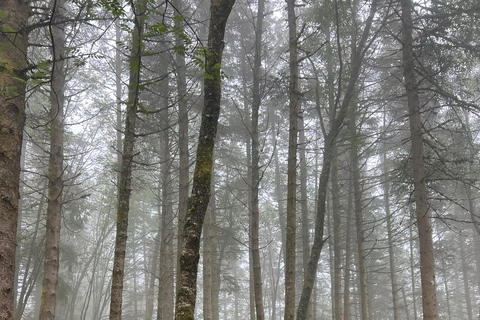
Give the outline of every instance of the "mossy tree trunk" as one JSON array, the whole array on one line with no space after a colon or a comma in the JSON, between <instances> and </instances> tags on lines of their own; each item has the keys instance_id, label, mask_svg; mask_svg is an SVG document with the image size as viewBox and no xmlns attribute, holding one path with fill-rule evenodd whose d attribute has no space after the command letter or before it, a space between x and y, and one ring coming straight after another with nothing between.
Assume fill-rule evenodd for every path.
<instances>
[{"instance_id":1,"label":"mossy tree trunk","mask_svg":"<svg viewBox=\"0 0 480 320\"><path fill-rule=\"evenodd\" d=\"M28 39L24 28L26 27L29 13L29 6L27 2L15 0L2 0L0 4L0 25L2 32L0 32L0 43L3 43L0 52L0 196L0 320L9 320L13 318L14 283L15 265L16 235L18 211L20 163L20 158L22 143L22 136L25 120L25 94L26 82L25 71L27 64L26 56L28 43ZM13 30L8 32L3 30Z\"/></svg>"},{"instance_id":2,"label":"mossy tree trunk","mask_svg":"<svg viewBox=\"0 0 480 320\"><path fill-rule=\"evenodd\" d=\"M403 24L402 35L402 45L403 63L406 93L407 94L409 121L410 125L412 168L413 172L414 188L415 210L419 237L420 253L420 267L421 273L422 295L423 316L425 320L437 320L436 291L434 268L432 229L428 212L428 207L427 192L425 180L425 168L423 154L423 132L420 111L420 104L417 83L415 75L415 59L413 49L413 29L412 14L413 6L411 0L401 0L401 15Z\"/></svg>"},{"instance_id":3,"label":"mossy tree trunk","mask_svg":"<svg viewBox=\"0 0 480 320\"><path fill-rule=\"evenodd\" d=\"M213 163L213 154L220 110L221 94L221 76L220 69L224 44L224 37L226 24L235 0L212 0L210 7L210 18L207 53L205 59L204 105L198 143L191 198L189 197L183 233L184 241L180 259L180 269L178 273L179 278L176 299L175 320L194 320L195 305L200 243L201 234L205 215L210 196L210 186Z\"/></svg>"},{"instance_id":4,"label":"mossy tree trunk","mask_svg":"<svg viewBox=\"0 0 480 320\"><path fill-rule=\"evenodd\" d=\"M122 312L123 289L125 258L127 240L128 218L131 189L132 170L134 153L135 133L135 127L137 114L142 50L142 44L145 16L146 0L140 0L135 5L134 27L132 37L132 49L129 61L129 74L128 95L125 124L123 148L121 160L120 175L120 179L118 187L117 221L114 260L114 264L112 272L112 282L109 320L121 320Z\"/></svg>"}]
</instances>

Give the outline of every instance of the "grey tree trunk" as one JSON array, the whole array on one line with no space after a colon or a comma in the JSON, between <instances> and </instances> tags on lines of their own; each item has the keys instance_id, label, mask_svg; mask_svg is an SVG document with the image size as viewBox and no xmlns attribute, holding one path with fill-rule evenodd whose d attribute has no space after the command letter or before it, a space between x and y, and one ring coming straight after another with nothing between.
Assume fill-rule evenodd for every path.
<instances>
[{"instance_id":1,"label":"grey tree trunk","mask_svg":"<svg viewBox=\"0 0 480 320\"><path fill-rule=\"evenodd\" d=\"M51 27L52 61L50 100L51 107L49 119L50 129L50 143L48 173L47 172L48 184L47 215L46 223L45 248L41 302L39 320L55 319L56 295L58 280L58 274L60 255L60 234L63 199L63 165L64 157L63 153L64 121L65 81L66 81L65 68L65 41L64 25L57 23L64 19L65 7L65 2L62 0L52 1L53 23Z\"/></svg>"},{"instance_id":2,"label":"grey tree trunk","mask_svg":"<svg viewBox=\"0 0 480 320\"><path fill-rule=\"evenodd\" d=\"M224 44L225 27L235 0L219 0L211 2L210 10L211 14L208 41L208 53L205 59L204 106L200 130L192 191L192 195L189 199L187 213L183 232L184 243L180 259L179 284L176 296L175 313L175 320L190 320L194 319L195 310L196 290L201 235L205 214L210 197L210 187L213 163L213 154L220 110L221 90L221 83L220 68Z\"/></svg>"},{"instance_id":3,"label":"grey tree trunk","mask_svg":"<svg viewBox=\"0 0 480 320\"><path fill-rule=\"evenodd\" d=\"M255 297L255 302L256 320L265 320L263 301L262 282L259 242L259 219L260 221L259 200L260 169L259 165L260 153L258 125L259 119L259 111L261 102L260 91L260 82L261 56L264 10L265 4L265 0L259 0L257 13L255 33L255 48L253 72L253 86L252 91L253 97L252 101L251 132L251 156L252 154L251 162L251 223L250 227L251 241L251 249L253 268L253 277Z\"/></svg>"},{"instance_id":4,"label":"grey tree trunk","mask_svg":"<svg viewBox=\"0 0 480 320\"><path fill-rule=\"evenodd\" d=\"M420 252L420 264L422 288L422 298L423 314L424 320L437 320L436 289L434 271L433 242L432 237L432 229L428 214L428 208L427 191L425 181L425 168L423 156L423 134L417 83L415 76L415 61L413 49L413 25L411 13L413 9L411 0L400 0L403 26L402 33L402 49L404 69L405 86L407 94L412 152L412 164L414 187L415 208L419 238Z\"/></svg>"},{"instance_id":5,"label":"grey tree trunk","mask_svg":"<svg viewBox=\"0 0 480 320\"><path fill-rule=\"evenodd\" d=\"M136 4L132 44L132 49L129 61L130 63L128 91L123 148L120 175L120 182L118 186L118 195L117 218L114 260L112 275L110 310L109 320L121 320L122 314L123 288L128 222L128 217L130 202L132 171L134 153L135 131L138 103L139 88L142 50L142 43L145 15L146 0L141 0Z\"/></svg>"},{"instance_id":6,"label":"grey tree trunk","mask_svg":"<svg viewBox=\"0 0 480 320\"><path fill-rule=\"evenodd\" d=\"M284 320L293 320L295 316L295 284L296 252L296 203L297 199L296 195L297 185L297 154L298 132L298 118L300 109L298 86L299 77L298 64L297 32L295 8L295 0L287 0L288 25L289 39L289 69L290 73L289 80L289 137L288 158L287 205L286 234L285 271L285 303Z\"/></svg>"},{"instance_id":7,"label":"grey tree trunk","mask_svg":"<svg viewBox=\"0 0 480 320\"><path fill-rule=\"evenodd\" d=\"M173 245L174 233L173 216L173 212L171 196L171 166L170 137L169 132L170 130L168 104L169 106L168 77L162 83L162 95L163 99L161 113L160 111L162 133L161 142L162 161L161 170L161 196L162 218L161 237L159 261L159 287L157 320L173 320L174 311L174 265L175 263ZM167 74L166 70L161 70Z\"/></svg>"},{"instance_id":8,"label":"grey tree trunk","mask_svg":"<svg viewBox=\"0 0 480 320\"><path fill-rule=\"evenodd\" d=\"M336 142L336 138L342 126L349 107L355 92L356 83L358 79L363 59L372 22L377 10L377 1L373 0L368 17L365 23L365 27L362 34L361 39L354 53L349 81L345 93L343 101L340 105L334 121L330 124L330 130L324 138L324 158L318 186L317 208L314 240L310 255L307 272L305 274L302 292L297 312L297 320L306 320L308 306L311 294L314 286L319 257L324 243L323 234L326 206L327 189L330 175L330 170L333 153L333 147Z\"/></svg>"}]
</instances>

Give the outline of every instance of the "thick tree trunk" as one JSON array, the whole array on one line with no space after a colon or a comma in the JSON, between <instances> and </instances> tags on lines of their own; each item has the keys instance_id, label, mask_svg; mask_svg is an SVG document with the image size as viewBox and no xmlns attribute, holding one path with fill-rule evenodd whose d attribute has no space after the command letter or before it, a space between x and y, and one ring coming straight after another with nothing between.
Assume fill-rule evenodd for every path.
<instances>
[{"instance_id":1,"label":"thick tree trunk","mask_svg":"<svg viewBox=\"0 0 480 320\"><path fill-rule=\"evenodd\" d=\"M295 316L295 283L296 251L296 203L297 199L296 195L297 185L297 154L298 132L299 100L298 84L299 78L297 44L298 39L297 34L295 7L295 0L287 0L288 25L289 39L289 69L290 73L289 80L289 136L288 159L287 203L286 236L285 269L285 320L293 320Z\"/></svg>"},{"instance_id":2,"label":"thick tree trunk","mask_svg":"<svg viewBox=\"0 0 480 320\"><path fill-rule=\"evenodd\" d=\"M0 273L0 320L9 320L13 318L14 293L13 291L14 285L16 237L19 191L20 159L23 131L25 120L25 92L26 82L25 69L27 65L26 57L28 42L28 36L23 29L27 24L29 12L29 6L27 2L12 0L0 1L0 12L3 12L2 25L18 33L10 33L4 32L0 33L0 41L3 45L0 55L0 85L1 89L0 96L0 222Z\"/></svg>"},{"instance_id":3,"label":"thick tree trunk","mask_svg":"<svg viewBox=\"0 0 480 320\"><path fill-rule=\"evenodd\" d=\"M118 196L117 219L114 261L112 273L112 279L110 309L109 320L121 320L122 310L125 257L127 240L128 218L131 189L132 170L134 153L135 131L138 103L141 61L142 42L144 25L146 0L140 0L135 11L133 36L132 41L132 50L130 58L129 82L128 89L128 99L126 109L126 113L124 139L120 175L120 181L118 185Z\"/></svg>"},{"instance_id":4,"label":"thick tree trunk","mask_svg":"<svg viewBox=\"0 0 480 320\"><path fill-rule=\"evenodd\" d=\"M353 179L350 172L349 183L348 198L347 215L346 219L345 252L344 278L344 308L343 320L350 320L351 316L350 295L350 275L352 254L351 253L351 231L353 207Z\"/></svg>"},{"instance_id":5,"label":"thick tree trunk","mask_svg":"<svg viewBox=\"0 0 480 320\"><path fill-rule=\"evenodd\" d=\"M215 204L214 190L212 189L211 192L212 192L208 207L205 215L205 219L203 227L203 320L213 320L213 306L212 302L213 290L213 276L212 255L213 251L212 236L212 208ZM213 177L212 179L212 188L214 187Z\"/></svg>"},{"instance_id":6,"label":"thick tree trunk","mask_svg":"<svg viewBox=\"0 0 480 320\"><path fill-rule=\"evenodd\" d=\"M205 60L204 105L198 143L195 170L191 196L188 201L188 207L183 234L185 239L180 259L179 284L176 296L175 320L194 320L194 315L196 295L196 288L199 258L200 240L204 218L210 196L210 185L212 173L214 147L220 110L221 90L221 83L220 68L224 44L223 42L227 20L235 0L212 0L210 8L211 14L208 41L208 53Z\"/></svg>"},{"instance_id":7,"label":"thick tree trunk","mask_svg":"<svg viewBox=\"0 0 480 320\"><path fill-rule=\"evenodd\" d=\"M411 0L401 0L402 16L403 27L402 34L402 50L403 56L405 84L408 102L409 118L412 149L412 168L413 172L415 208L419 236L420 254L420 264L422 288L422 296L423 316L425 320L437 320L436 291L434 268L432 229L428 214L428 207L427 192L425 180L425 168L423 156L423 149L422 124L420 112L420 105L414 67L415 61L413 50L413 24L411 14L413 10Z\"/></svg>"},{"instance_id":8,"label":"thick tree trunk","mask_svg":"<svg viewBox=\"0 0 480 320\"><path fill-rule=\"evenodd\" d=\"M263 301L262 282L259 242L259 194L260 173L259 160L260 160L258 122L259 122L259 110L261 101L260 92L260 78L262 37L265 0L258 0L258 6L255 35L255 48L253 72L253 86L252 90L253 96L252 103L251 148L252 146L251 171L251 223L250 227L251 239L251 245L253 268L253 274L255 299L256 320L265 320Z\"/></svg>"},{"instance_id":9,"label":"thick tree trunk","mask_svg":"<svg viewBox=\"0 0 480 320\"><path fill-rule=\"evenodd\" d=\"M55 319L56 295L58 280L58 274L60 255L60 236L62 209L63 202L62 198L63 190L63 163L64 157L63 152L65 83L66 79L64 63L65 53L65 41L64 24L56 24L64 18L65 9L63 0L52 1L53 5L53 24L51 28L52 56L52 62L50 100L51 105L50 114L50 139L49 162L47 177L48 179L48 188L47 211L45 242L45 250L42 287L41 305L39 319L42 320Z\"/></svg>"}]
</instances>

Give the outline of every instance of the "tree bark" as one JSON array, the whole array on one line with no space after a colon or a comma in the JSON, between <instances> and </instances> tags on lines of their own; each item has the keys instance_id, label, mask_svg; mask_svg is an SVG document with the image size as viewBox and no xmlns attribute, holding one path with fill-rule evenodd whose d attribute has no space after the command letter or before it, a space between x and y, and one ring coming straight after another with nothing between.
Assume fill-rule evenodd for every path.
<instances>
[{"instance_id":1,"label":"tree bark","mask_svg":"<svg viewBox=\"0 0 480 320\"><path fill-rule=\"evenodd\" d=\"M212 173L214 147L220 110L221 90L221 82L220 69L224 44L223 42L227 20L235 0L212 0L210 8L211 14L208 41L208 53L205 58L204 105L198 143L195 169L191 196L188 201L188 209L183 232L184 238L184 243L180 259L179 282L176 298L175 320L193 320L194 316L198 267L199 258L200 240L204 218L210 196L210 185Z\"/></svg>"},{"instance_id":2,"label":"tree bark","mask_svg":"<svg viewBox=\"0 0 480 320\"><path fill-rule=\"evenodd\" d=\"M298 39L297 34L295 7L295 0L287 0L288 25L289 39L289 69L290 73L289 80L289 129L288 166L287 197L286 241L285 264L285 301L284 320L293 320L295 316L295 278L296 256L296 203L297 199L296 195L297 185L297 154L298 132L299 100L298 84L299 78L297 44Z\"/></svg>"},{"instance_id":3,"label":"tree bark","mask_svg":"<svg viewBox=\"0 0 480 320\"><path fill-rule=\"evenodd\" d=\"M64 158L63 149L64 127L64 117L65 85L66 79L64 62L65 54L65 40L64 25L59 23L64 17L66 10L64 7L65 3L63 0L52 1L52 25L50 28L52 47L52 60L50 100L51 107L49 120L50 140L49 161L47 177L48 181L47 216L46 223L45 246L41 303L39 319L42 320L55 319L56 295L58 280L58 274L60 255L60 236L62 209L63 201L62 197L63 191L63 162Z\"/></svg>"},{"instance_id":4,"label":"tree bark","mask_svg":"<svg viewBox=\"0 0 480 320\"><path fill-rule=\"evenodd\" d=\"M25 121L25 96L26 80L25 69L27 65L27 56L28 36L23 28L27 25L29 10L29 3L13 0L0 1L0 11L5 13L1 21L1 25L16 31L11 33L0 32L0 41L3 45L0 55L0 189L0 239L0 320L9 320L13 318L14 292L15 257L19 191L20 160L23 130Z\"/></svg>"},{"instance_id":5,"label":"tree bark","mask_svg":"<svg viewBox=\"0 0 480 320\"><path fill-rule=\"evenodd\" d=\"M134 154L135 132L138 103L142 48L142 41L144 28L146 0L140 0L136 5L135 13L131 55L129 61L129 73L128 96L126 111L125 127L123 147L120 175L120 181L118 187L117 221L114 260L114 264L112 272L112 279L110 309L109 320L121 320L122 315L123 287L128 224L128 217L130 202L132 170Z\"/></svg>"},{"instance_id":6,"label":"tree bark","mask_svg":"<svg viewBox=\"0 0 480 320\"><path fill-rule=\"evenodd\" d=\"M179 196L177 230L177 283L176 288L179 288L179 282L178 271L180 268L180 258L183 246L183 229L185 221L185 216L187 212L187 205L189 186L189 154L188 117L187 90L186 67L185 56L178 53L175 57L175 63L177 74L178 112L178 137L179 159ZM179 13L183 13L183 5L182 0L173 0L172 2ZM177 29L184 29L184 23L178 18L175 23ZM184 46L184 42L180 37L176 37L176 46Z\"/></svg>"},{"instance_id":7,"label":"tree bark","mask_svg":"<svg viewBox=\"0 0 480 320\"><path fill-rule=\"evenodd\" d=\"M412 168L413 172L415 208L419 236L420 254L420 263L422 290L422 297L423 315L425 320L437 320L436 291L434 268L432 230L428 214L428 207L427 192L425 180L425 168L423 156L423 134L417 83L415 76L415 60L413 50L413 25L411 13L413 9L411 0L400 0L402 13L403 30L402 31L402 51L403 57L405 85L407 96L408 104L412 154Z\"/></svg>"},{"instance_id":8,"label":"tree bark","mask_svg":"<svg viewBox=\"0 0 480 320\"><path fill-rule=\"evenodd\" d=\"M258 6L255 33L255 48L253 72L253 86L252 91L253 95L252 104L251 146L252 150L251 167L251 232L251 245L253 268L253 274L255 299L256 320L264 320L265 318L263 302L262 281L259 242L259 192L260 174L259 159L260 161L258 122L259 122L259 112L261 100L260 93L260 80L263 24L265 0L258 0Z\"/></svg>"}]
</instances>

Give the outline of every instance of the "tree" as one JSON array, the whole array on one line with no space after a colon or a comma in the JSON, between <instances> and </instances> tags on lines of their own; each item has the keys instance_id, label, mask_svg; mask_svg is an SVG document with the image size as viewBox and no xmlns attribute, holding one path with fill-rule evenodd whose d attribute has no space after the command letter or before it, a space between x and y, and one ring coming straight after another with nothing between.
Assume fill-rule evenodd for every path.
<instances>
[{"instance_id":1,"label":"tree","mask_svg":"<svg viewBox=\"0 0 480 320\"><path fill-rule=\"evenodd\" d=\"M47 214L45 243L45 249L40 316L40 320L55 319L56 298L57 290L60 255L60 235L63 200L63 188L64 170L63 166L64 156L64 110L66 77L65 44L66 42L64 28L64 24L60 24L61 20L65 19L65 14L66 10L64 1L53 1L52 25L50 30L50 34L52 46L52 65L51 78L50 101L51 106L49 123L50 127L50 143L48 173L47 172L48 184Z\"/></svg>"},{"instance_id":2,"label":"tree","mask_svg":"<svg viewBox=\"0 0 480 320\"><path fill-rule=\"evenodd\" d=\"M29 3L15 0L8 0L0 2L0 42L2 46L0 53L0 83L1 87L0 98L0 218L1 222L0 227L0 320L13 319L14 291L15 257L19 191L20 159L23 131L25 120L25 100L28 35L26 30L29 13Z\"/></svg>"},{"instance_id":3,"label":"tree","mask_svg":"<svg viewBox=\"0 0 480 320\"><path fill-rule=\"evenodd\" d=\"M259 0L258 3L257 17L255 31L255 48L253 72L252 104L251 149L252 147L251 158L251 207L251 248L252 254L255 300L256 320L265 320L263 301L261 266L259 248L259 197L260 171L259 162L260 158L259 147L259 134L258 130L259 114L259 110L261 102L260 89L261 56L264 10L265 4L264 0Z\"/></svg>"},{"instance_id":4,"label":"tree","mask_svg":"<svg viewBox=\"0 0 480 320\"><path fill-rule=\"evenodd\" d=\"M353 53L352 62L349 81L342 101L338 108L336 115L330 126L330 129L324 138L324 147L323 164L319 180L317 202L317 211L316 216L314 242L312 246L308 264L308 268L305 273L301 296L297 311L297 320L305 320L307 315L307 311L310 298L312 292L321 251L324 243L323 237L326 208L326 203L327 189L330 175L330 171L333 155L333 147L336 142L336 138L342 126L351 102L355 94L356 83L360 74L362 62L367 50L370 46L369 37L371 26L377 10L377 1L373 0L371 4L369 13L360 40Z\"/></svg>"},{"instance_id":5,"label":"tree","mask_svg":"<svg viewBox=\"0 0 480 320\"><path fill-rule=\"evenodd\" d=\"M287 0L287 7L288 19L289 67L289 136L288 159L287 168L288 166L287 197L286 241L285 264L285 320L293 320L295 313L295 288L296 234L296 203L297 199L296 195L297 185L297 153L298 131L298 118L300 109L299 96L299 71L298 52L297 43L298 39L296 22L295 5L295 0Z\"/></svg>"},{"instance_id":6,"label":"tree","mask_svg":"<svg viewBox=\"0 0 480 320\"><path fill-rule=\"evenodd\" d=\"M134 154L135 132L135 127L139 98L140 72L141 68L142 46L142 41L144 29L146 2L145 0L140 0L131 6L135 9L134 26L132 36L132 49L129 61L129 77L128 92L124 139L118 191L117 223L116 232L114 263L112 274L110 313L109 320L120 320L122 313L123 283L124 279L125 257L127 240L128 218L128 214L130 207L130 202L132 171Z\"/></svg>"},{"instance_id":7,"label":"tree","mask_svg":"<svg viewBox=\"0 0 480 320\"><path fill-rule=\"evenodd\" d=\"M415 209L418 231L420 250L420 268L421 272L423 317L427 320L433 320L437 319L436 295L436 289L434 271L432 228L430 224L428 212L429 207L427 197L427 192L425 178L425 166L423 156L423 132L420 111L420 104L417 83L415 75L415 61L413 47L413 25L411 13L413 9L411 0L401 0L402 36L403 69L408 103L412 159L412 174L414 182L414 189Z\"/></svg>"},{"instance_id":8,"label":"tree","mask_svg":"<svg viewBox=\"0 0 480 320\"><path fill-rule=\"evenodd\" d=\"M210 185L212 173L214 148L220 110L221 94L221 74L220 70L224 45L224 37L226 24L235 0L212 0L210 7L210 19L208 41L208 45L205 55L204 106L198 142L195 168L191 195L188 201L187 211L183 233L184 243L180 259L179 284L176 295L175 314L175 320L189 320L194 319L194 314L196 294L196 284L199 258L200 240L204 219L210 196Z\"/></svg>"}]
</instances>

